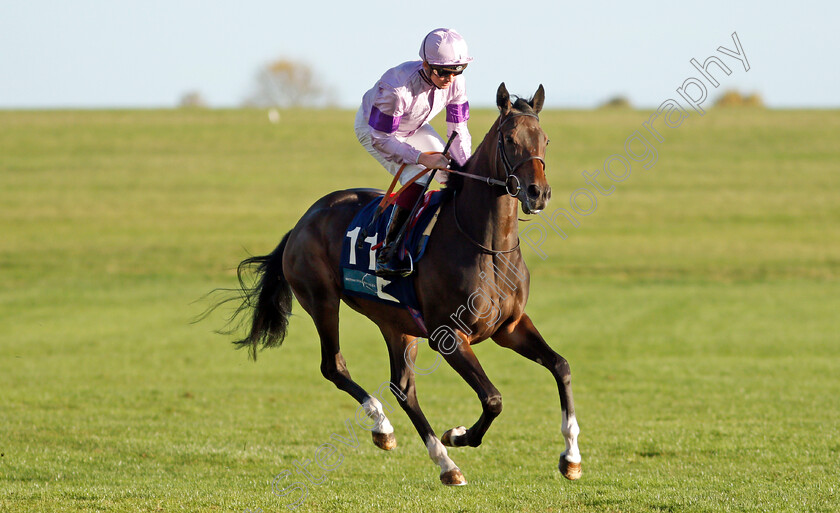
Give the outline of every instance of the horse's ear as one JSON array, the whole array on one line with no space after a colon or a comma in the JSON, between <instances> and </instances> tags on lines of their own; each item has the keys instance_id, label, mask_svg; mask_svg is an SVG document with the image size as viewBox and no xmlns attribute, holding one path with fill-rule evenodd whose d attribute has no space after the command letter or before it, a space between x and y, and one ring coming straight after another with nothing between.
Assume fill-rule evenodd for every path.
<instances>
[{"instance_id":1,"label":"horse's ear","mask_svg":"<svg viewBox=\"0 0 840 513\"><path fill-rule=\"evenodd\" d=\"M539 113L542 109L544 104L545 96L545 92L542 84L540 84L530 104L535 113Z\"/></svg>"},{"instance_id":2,"label":"horse's ear","mask_svg":"<svg viewBox=\"0 0 840 513\"><path fill-rule=\"evenodd\" d=\"M499 87L497 91L497 105L500 111L503 116L508 114L511 109L510 96L503 81Z\"/></svg>"}]
</instances>

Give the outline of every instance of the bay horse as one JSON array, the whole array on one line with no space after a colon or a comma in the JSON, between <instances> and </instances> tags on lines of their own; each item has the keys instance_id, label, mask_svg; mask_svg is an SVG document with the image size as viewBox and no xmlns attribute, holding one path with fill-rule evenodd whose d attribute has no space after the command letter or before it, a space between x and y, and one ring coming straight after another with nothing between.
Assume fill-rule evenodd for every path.
<instances>
[{"instance_id":1,"label":"bay horse","mask_svg":"<svg viewBox=\"0 0 840 513\"><path fill-rule=\"evenodd\" d=\"M524 311L529 291L529 274L519 248L517 202L526 214L537 213L547 205L551 192L545 173L544 156L548 139L537 118L546 97L541 84L532 99L511 98L503 82L497 90L498 117L460 175L450 174L447 189L452 191L451 199L443 204L422 260L418 261L413 280L429 336L429 345L475 390L483 408L479 419L469 429L461 426L446 431L439 440L423 413L416 398L414 361L417 353L417 337L427 336L405 309L342 293L340 259L346 227L360 209L384 192L370 189L352 189L333 192L315 202L271 254L246 259L238 265L243 301L236 313L251 312L249 335L233 344L248 348L255 359L258 346L269 347L280 345L286 336L293 295L315 323L321 346L321 371L324 377L358 401L371 421L374 444L386 451L397 446L393 431L380 402L352 379L339 347L339 306L342 301L374 322L383 334L389 350L391 389L418 432L432 460L440 467L440 481L447 485L467 484L461 471L448 455L445 446L479 446L491 423L502 411L502 396L484 372L471 346L489 338L550 370L559 389L565 450L560 454L559 471L571 481L581 476L581 459L577 443L579 429L575 415L568 362L548 345ZM242 274L256 267L255 286L245 286ZM464 180L464 174L470 174L481 180Z\"/></svg>"}]
</instances>

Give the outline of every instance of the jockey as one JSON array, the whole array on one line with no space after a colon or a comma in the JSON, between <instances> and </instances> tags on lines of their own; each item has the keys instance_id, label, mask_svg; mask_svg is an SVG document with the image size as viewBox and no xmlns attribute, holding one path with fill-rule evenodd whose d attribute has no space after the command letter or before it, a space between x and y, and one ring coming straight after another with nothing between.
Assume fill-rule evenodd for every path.
<instances>
[{"instance_id":1,"label":"jockey","mask_svg":"<svg viewBox=\"0 0 840 513\"><path fill-rule=\"evenodd\" d=\"M450 157L439 154L444 148L444 142L428 121L446 108L447 136L456 130L458 134L450 149L450 154L457 164L464 165L471 153L471 139L467 126L469 108L462 73L472 59L469 55L466 43L460 34L450 29L441 28L431 31L423 40L419 54L422 60L406 62L386 71L375 85L365 94L355 120L355 132L360 142L369 153L394 176L403 164L407 164L399 180L403 185L426 168L447 168ZM386 239L377 257L376 275L407 275L410 271L399 262L396 237L429 180L429 173L417 180L398 197L389 221ZM446 182L446 171L438 171L435 178L442 184Z\"/></svg>"}]
</instances>

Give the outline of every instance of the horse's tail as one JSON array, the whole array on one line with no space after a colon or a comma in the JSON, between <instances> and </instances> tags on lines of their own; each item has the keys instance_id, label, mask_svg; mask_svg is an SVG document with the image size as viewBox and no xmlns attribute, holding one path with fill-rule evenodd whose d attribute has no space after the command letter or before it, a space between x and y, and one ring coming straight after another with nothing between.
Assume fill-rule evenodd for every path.
<instances>
[{"instance_id":1,"label":"horse's tail","mask_svg":"<svg viewBox=\"0 0 840 513\"><path fill-rule=\"evenodd\" d=\"M245 338L232 342L239 348L248 347L251 358L256 360L258 346L268 348L281 345L286 336L291 312L293 294L290 286L284 275L282 264L283 255L290 233L286 233L277 247L268 255L251 257L244 260L239 264L237 271L242 293L242 303L238 309L237 314L250 308L253 310L249 334ZM255 278L253 287L245 283L243 275L250 270L254 270Z\"/></svg>"}]
</instances>

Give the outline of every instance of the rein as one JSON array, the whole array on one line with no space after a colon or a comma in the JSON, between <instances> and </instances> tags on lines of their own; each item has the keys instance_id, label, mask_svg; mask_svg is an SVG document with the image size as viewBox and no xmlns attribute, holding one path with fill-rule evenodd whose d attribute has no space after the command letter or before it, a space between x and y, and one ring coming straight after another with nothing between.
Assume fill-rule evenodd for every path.
<instances>
[{"instance_id":1,"label":"rein","mask_svg":"<svg viewBox=\"0 0 840 513\"><path fill-rule=\"evenodd\" d=\"M514 173L522 165L532 160L541 161L544 170L546 165L543 157L536 155L530 156L520 161L516 165L512 165L505 151L503 136L501 129L508 121L517 117L526 116L540 120L536 114L528 113L520 113L506 116L497 126L498 138L497 152L496 157L500 155L506 176L504 181L463 171L450 169L443 169L444 171L483 182L490 186L499 186L504 187L508 195L516 198L521 190L521 184L519 179ZM395 175L389 187L380 204L380 210L395 202L396 197L410 185L426 174L434 170L428 168L419 173L406 183L391 197L392 192L407 164L403 164ZM445 152L425 152L429 154L445 154ZM451 144L451 137L447 147Z\"/></svg>"},{"instance_id":2,"label":"rein","mask_svg":"<svg viewBox=\"0 0 840 513\"><path fill-rule=\"evenodd\" d=\"M515 199L521 191L521 183L519 179L514 173L519 167L532 160L539 160L545 170L546 165L543 157L536 155L529 156L512 165L505 150L504 139L502 128L507 122L518 117L527 116L540 120L536 114L523 112L506 116L498 125L497 129L498 135L498 140L496 156L497 164L500 156L506 176L504 181L463 171L450 169L444 169L444 171L483 182L490 186L497 186L504 187L507 194ZM374 219L376 219L387 206L395 202L397 196L405 190L408 186L433 169L427 169L415 176L391 197L391 193L407 164L403 164L395 175L389 188L377 209ZM520 238L513 248L505 250L494 250L483 245L469 236L461 226L457 214L456 203L453 196L453 211L456 227L469 242L480 249L485 253L495 255L509 253L519 249L521 242ZM447 149L454 137L454 132Z\"/></svg>"},{"instance_id":3,"label":"rein","mask_svg":"<svg viewBox=\"0 0 840 513\"><path fill-rule=\"evenodd\" d=\"M480 249L485 253L493 255L512 253L520 247L521 241L518 237L517 242L513 248L505 250L494 250L483 245L472 238L461 226L458 219L457 210L457 202L455 201L457 196L457 190L453 196L452 204L453 208L453 214L456 227L465 238L472 244Z\"/></svg>"},{"instance_id":4,"label":"rein","mask_svg":"<svg viewBox=\"0 0 840 513\"><path fill-rule=\"evenodd\" d=\"M488 177L483 176L469 173L461 171L449 169L445 169L446 172L455 174L469 178L484 182L488 185L493 186L500 186L507 187L506 182Z\"/></svg>"}]
</instances>

